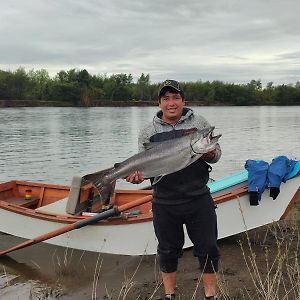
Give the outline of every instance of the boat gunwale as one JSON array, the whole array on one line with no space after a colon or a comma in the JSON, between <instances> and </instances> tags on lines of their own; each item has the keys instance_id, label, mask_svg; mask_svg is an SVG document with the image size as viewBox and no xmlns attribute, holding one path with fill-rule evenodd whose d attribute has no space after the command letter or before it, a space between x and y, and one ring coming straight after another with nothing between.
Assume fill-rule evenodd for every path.
<instances>
[{"instance_id":1,"label":"boat gunwale","mask_svg":"<svg viewBox=\"0 0 300 300\"><path fill-rule=\"evenodd\" d=\"M72 223L88 218L89 217L66 215L68 214L49 213L38 211L30 208L22 207L18 205L1 200L0 201L0 209L8 210L12 212L30 217L44 220L48 221L61 223L65 224ZM103 220L90 225L124 225L152 221L152 213L150 212L148 213L144 213L140 215L132 216L124 218L116 217L111 218L108 220ZM244 183L246 184L235 189L234 188L224 194L216 195L218 196L213 197L214 203L217 205L243 196L247 194L248 187L247 182ZM15 183L27 186L33 186L43 188L54 188L58 189L69 190L69 186L32 182L26 181L12 180L12 181L0 183L0 187L4 184L11 184ZM297 200L300 196L300 188L299 186L286 208L280 219L285 219ZM118 192L130 193L133 190L115 190ZM146 191L144 190L134 190L134 193L138 193L140 191ZM300 177L300 171L295 177ZM149 194L152 192L149 190Z\"/></svg>"},{"instance_id":2,"label":"boat gunwale","mask_svg":"<svg viewBox=\"0 0 300 300\"><path fill-rule=\"evenodd\" d=\"M34 210L30 208L22 207L18 205L10 203L0 200L0 209L2 209L13 212L17 214L24 215L31 218L41 219L46 221L55 222L59 223L66 224L74 223L82 220L87 219L90 217L80 216L74 216L55 213L48 213ZM124 217L113 217L108 220L102 220L90 225L125 225L135 223L143 222L152 221L152 214L148 213L144 213L136 216Z\"/></svg>"}]
</instances>

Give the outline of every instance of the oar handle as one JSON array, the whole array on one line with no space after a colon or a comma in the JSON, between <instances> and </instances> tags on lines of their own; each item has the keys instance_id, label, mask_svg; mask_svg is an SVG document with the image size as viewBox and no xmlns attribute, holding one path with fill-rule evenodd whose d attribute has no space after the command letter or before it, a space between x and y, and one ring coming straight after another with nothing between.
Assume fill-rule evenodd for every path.
<instances>
[{"instance_id":1,"label":"oar handle","mask_svg":"<svg viewBox=\"0 0 300 300\"><path fill-rule=\"evenodd\" d=\"M127 210L137 206L151 201L153 197L152 195L148 195L144 197L133 201L131 201L125 204L121 205L117 207L116 208L119 213L120 213Z\"/></svg>"},{"instance_id":2,"label":"oar handle","mask_svg":"<svg viewBox=\"0 0 300 300\"><path fill-rule=\"evenodd\" d=\"M98 221L106 219L110 217L118 215L118 210L115 209L117 208L112 208L108 210L107 210L89 218L83 220L77 221L77 222L73 224L75 228L73 229L78 229L90 224L94 223Z\"/></svg>"}]
</instances>

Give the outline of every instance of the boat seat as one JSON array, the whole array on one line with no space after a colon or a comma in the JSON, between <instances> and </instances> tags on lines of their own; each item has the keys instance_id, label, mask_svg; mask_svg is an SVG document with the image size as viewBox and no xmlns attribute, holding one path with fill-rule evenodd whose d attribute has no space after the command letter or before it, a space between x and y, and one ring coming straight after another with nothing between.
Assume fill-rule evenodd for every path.
<instances>
[{"instance_id":1,"label":"boat seat","mask_svg":"<svg viewBox=\"0 0 300 300\"><path fill-rule=\"evenodd\" d=\"M29 200L19 196L20 197L13 196L15 197L11 197L5 200L6 202L10 203L23 207L31 207L38 204L39 200L39 198L38 196L34 196Z\"/></svg>"},{"instance_id":2,"label":"boat seat","mask_svg":"<svg viewBox=\"0 0 300 300\"><path fill-rule=\"evenodd\" d=\"M69 198L64 198L60 200L59 200L44 206L38 207L40 208L35 209L35 211L48 214L55 215L59 214L62 215L67 215L72 216L71 214L67 214L66 211L66 207L68 199Z\"/></svg>"}]
</instances>

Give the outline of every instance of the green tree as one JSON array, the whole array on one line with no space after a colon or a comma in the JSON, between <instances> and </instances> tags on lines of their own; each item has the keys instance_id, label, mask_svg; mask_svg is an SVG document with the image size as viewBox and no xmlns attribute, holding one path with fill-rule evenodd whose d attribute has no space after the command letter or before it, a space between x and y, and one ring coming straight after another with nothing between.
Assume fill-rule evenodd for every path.
<instances>
[{"instance_id":1,"label":"green tree","mask_svg":"<svg viewBox=\"0 0 300 300\"><path fill-rule=\"evenodd\" d=\"M48 100L60 101L64 102L68 102L72 104L77 106L80 102L81 100L80 93L80 89L77 84L72 83L56 81L53 81L49 87L48 96Z\"/></svg>"},{"instance_id":2,"label":"green tree","mask_svg":"<svg viewBox=\"0 0 300 300\"><path fill-rule=\"evenodd\" d=\"M108 79L107 77L104 83L104 89L105 93L110 101L127 101L131 99L132 97L132 79L133 79L131 74L127 75L128 74L118 74L114 75L111 75Z\"/></svg>"},{"instance_id":3,"label":"green tree","mask_svg":"<svg viewBox=\"0 0 300 300\"><path fill-rule=\"evenodd\" d=\"M42 100L47 98L48 86L49 83L51 79L48 73L45 69L40 69L42 70L35 70L37 71L31 70L28 73L31 91L30 92L30 98L34 99L38 99Z\"/></svg>"},{"instance_id":4,"label":"green tree","mask_svg":"<svg viewBox=\"0 0 300 300\"><path fill-rule=\"evenodd\" d=\"M151 99L150 90L150 75L148 74L146 75L145 76L143 72L140 77L137 81L137 82L134 93L134 98L138 99L139 100L149 100Z\"/></svg>"},{"instance_id":5,"label":"green tree","mask_svg":"<svg viewBox=\"0 0 300 300\"><path fill-rule=\"evenodd\" d=\"M24 68L20 67L14 73L13 71L10 89L11 93L11 97L14 99L27 99L28 97L27 93L29 85L29 78Z\"/></svg>"},{"instance_id":6,"label":"green tree","mask_svg":"<svg viewBox=\"0 0 300 300\"><path fill-rule=\"evenodd\" d=\"M297 89L291 86L287 85L281 85L277 87L276 86L275 95L275 103L279 105L295 105L300 103L300 94L299 94Z\"/></svg>"},{"instance_id":7,"label":"green tree","mask_svg":"<svg viewBox=\"0 0 300 300\"><path fill-rule=\"evenodd\" d=\"M92 99L90 96L90 83L91 77L89 73L88 73L86 69L82 69L84 70L79 71L78 76L78 80L81 91L81 101L80 105L85 106L90 106L93 104Z\"/></svg>"},{"instance_id":8,"label":"green tree","mask_svg":"<svg viewBox=\"0 0 300 300\"><path fill-rule=\"evenodd\" d=\"M4 71L0 70L0 99L10 100L12 98L11 96L11 92L10 90L11 86L12 76L11 72Z\"/></svg>"}]
</instances>

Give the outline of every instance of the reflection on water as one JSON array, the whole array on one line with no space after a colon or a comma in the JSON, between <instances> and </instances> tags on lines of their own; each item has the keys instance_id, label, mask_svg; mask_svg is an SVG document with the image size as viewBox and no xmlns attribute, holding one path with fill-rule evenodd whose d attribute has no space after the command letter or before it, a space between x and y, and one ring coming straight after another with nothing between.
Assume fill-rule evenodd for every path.
<instances>
[{"instance_id":1,"label":"reflection on water","mask_svg":"<svg viewBox=\"0 0 300 300\"><path fill-rule=\"evenodd\" d=\"M128 108L14 108L0 109L0 182L17 179L63 184L70 184L73 175L98 171L121 161L137 152L137 139L139 128L152 119L157 107L130 107ZM124 269L131 275L139 263L139 258L102 255L65 249L45 244L38 244L0 259L0 299L55 299L61 297L65 299L76 299L75 293L79 293L78 299L90 299L97 270L101 269L97 290L104 292L109 288L109 292L119 290L124 280ZM194 110L204 115L222 136L220 142L223 153L222 159L215 165L211 177L217 178L230 174L243 168L246 159L263 159L269 162L274 156L281 155L300 159L300 106L296 107L195 107ZM141 283L144 276L155 278L153 266L155 257L143 258L138 275ZM21 240L0 233L0 244L1 250L16 244ZM118 184L123 187L129 187L122 181ZM50 298L41 298L43 293L48 294Z\"/></svg>"}]
</instances>

